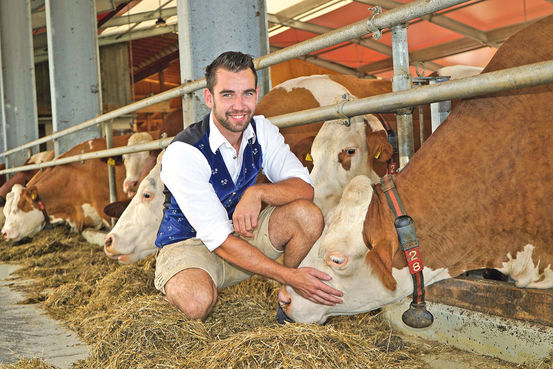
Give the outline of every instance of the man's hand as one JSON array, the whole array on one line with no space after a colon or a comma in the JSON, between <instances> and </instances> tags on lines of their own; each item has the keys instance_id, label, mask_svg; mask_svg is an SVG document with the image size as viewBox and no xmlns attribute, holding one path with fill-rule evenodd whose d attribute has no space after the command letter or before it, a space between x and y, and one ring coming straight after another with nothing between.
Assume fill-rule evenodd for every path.
<instances>
[{"instance_id":1,"label":"man's hand","mask_svg":"<svg viewBox=\"0 0 553 369\"><path fill-rule=\"evenodd\" d=\"M342 303L342 299L338 298L343 296L342 292L326 284L322 281L328 281L332 279L330 275L313 268L307 267L301 267L303 268L293 269L292 280L288 280L287 283L301 296L315 303L333 306L338 303Z\"/></svg>"},{"instance_id":2,"label":"man's hand","mask_svg":"<svg viewBox=\"0 0 553 369\"><path fill-rule=\"evenodd\" d=\"M235 232L236 232L244 237L252 238L253 236L252 230L257 227L259 214L260 214L262 203L260 196L257 192L255 186L252 186L245 191L237 205L233 214L233 224Z\"/></svg>"}]
</instances>

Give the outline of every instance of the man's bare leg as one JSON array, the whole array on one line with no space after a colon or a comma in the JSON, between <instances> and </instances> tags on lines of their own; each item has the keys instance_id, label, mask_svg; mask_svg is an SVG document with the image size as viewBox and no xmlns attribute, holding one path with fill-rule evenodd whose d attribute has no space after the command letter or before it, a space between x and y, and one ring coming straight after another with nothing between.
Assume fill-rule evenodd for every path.
<instances>
[{"instance_id":1,"label":"man's bare leg","mask_svg":"<svg viewBox=\"0 0 553 369\"><path fill-rule=\"evenodd\" d=\"M164 286L167 300L174 305L187 316L192 319L199 319L204 320L212 310L217 300L217 289L208 273L201 269L197 268L190 268L182 271L173 276Z\"/></svg>"}]
</instances>

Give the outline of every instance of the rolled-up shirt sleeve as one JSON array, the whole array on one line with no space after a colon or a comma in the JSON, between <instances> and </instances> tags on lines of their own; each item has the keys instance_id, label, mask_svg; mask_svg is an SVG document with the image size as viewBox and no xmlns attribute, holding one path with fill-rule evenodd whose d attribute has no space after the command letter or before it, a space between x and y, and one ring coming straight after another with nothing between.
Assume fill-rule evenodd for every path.
<instances>
[{"instance_id":1,"label":"rolled-up shirt sleeve","mask_svg":"<svg viewBox=\"0 0 553 369\"><path fill-rule=\"evenodd\" d=\"M263 174L273 183L279 182L291 178L299 178L312 186L314 186L307 168L303 166L299 159L291 152L289 145L285 143L284 138L280 133L278 127L262 116L256 116L257 133L259 141L263 151Z\"/></svg>"},{"instance_id":2,"label":"rolled-up shirt sleeve","mask_svg":"<svg viewBox=\"0 0 553 369\"><path fill-rule=\"evenodd\" d=\"M229 219L226 211L210 183L211 169L206 159L198 149L191 145L181 142L175 142L168 146L162 158L162 164L160 176L162 181L174 197L181 210L196 232L196 236L212 251L222 244L233 231L232 223Z\"/></svg>"}]
</instances>

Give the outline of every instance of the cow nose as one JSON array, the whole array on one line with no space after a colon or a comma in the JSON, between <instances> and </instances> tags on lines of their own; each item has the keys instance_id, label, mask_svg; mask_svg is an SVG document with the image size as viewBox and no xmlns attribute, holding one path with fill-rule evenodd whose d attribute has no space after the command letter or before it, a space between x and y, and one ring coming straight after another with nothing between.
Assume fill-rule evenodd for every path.
<instances>
[{"instance_id":1,"label":"cow nose","mask_svg":"<svg viewBox=\"0 0 553 369\"><path fill-rule=\"evenodd\" d=\"M276 317L278 323L283 324L287 322L293 323L294 321L286 315L285 311L291 302L291 298L286 289L284 285L280 289L278 296L278 301Z\"/></svg>"},{"instance_id":2,"label":"cow nose","mask_svg":"<svg viewBox=\"0 0 553 369\"><path fill-rule=\"evenodd\" d=\"M112 234L108 234L105 238L104 243L104 251L108 256L112 254L111 253L109 249L113 244L115 240L113 235Z\"/></svg>"},{"instance_id":3,"label":"cow nose","mask_svg":"<svg viewBox=\"0 0 553 369\"><path fill-rule=\"evenodd\" d=\"M111 245L113 242L113 236L110 234L108 234L105 239L104 246L107 247L111 246Z\"/></svg>"},{"instance_id":4,"label":"cow nose","mask_svg":"<svg viewBox=\"0 0 553 369\"><path fill-rule=\"evenodd\" d=\"M136 180L125 180L123 184L125 194L126 193L130 192L128 191L132 191L136 192L136 188L138 181Z\"/></svg>"},{"instance_id":5,"label":"cow nose","mask_svg":"<svg viewBox=\"0 0 553 369\"><path fill-rule=\"evenodd\" d=\"M5 239L8 239L8 232L4 230L2 230L2 234Z\"/></svg>"}]
</instances>

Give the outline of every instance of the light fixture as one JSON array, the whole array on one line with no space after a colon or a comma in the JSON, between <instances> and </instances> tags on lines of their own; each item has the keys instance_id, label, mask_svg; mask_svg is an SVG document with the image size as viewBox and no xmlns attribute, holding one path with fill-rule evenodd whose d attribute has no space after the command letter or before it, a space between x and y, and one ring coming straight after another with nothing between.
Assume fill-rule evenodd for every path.
<instances>
[{"instance_id":1,"label":"light fixture","mask_svg":"<svg viewBox=\"0 0 553 369\"><path fill-rule=\"evenodd\" d=\"M164 26L166 25L166 21L162 18L162 13L161 0L159 0L159 16L155 23L155 27L159 27Z\"/></svg>"}]
</instances>

